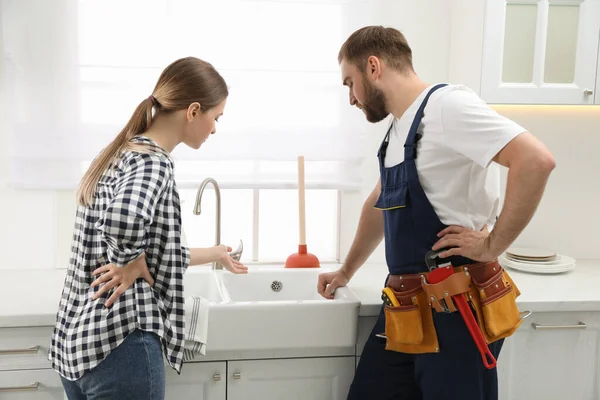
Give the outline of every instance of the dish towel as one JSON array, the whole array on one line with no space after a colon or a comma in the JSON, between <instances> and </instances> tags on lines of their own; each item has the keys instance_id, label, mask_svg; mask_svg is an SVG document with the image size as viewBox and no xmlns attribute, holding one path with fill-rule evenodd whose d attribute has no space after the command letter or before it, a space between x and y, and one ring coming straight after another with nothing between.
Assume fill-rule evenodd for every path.
<instances>
[{"instance_id":1,"label":"dish towel","mask_svg":"<svg viewBox=\"0 0 600 400\"><path fill-rule=\"evenodd\" d=\"M191 296L185 299L184 311L185 317L185 334L184 357L184 361L192 360L199 352L202 356L206 354L206 345L208 325L209 301L203 297L197 296Z\"/></svg>"}]
</instances>

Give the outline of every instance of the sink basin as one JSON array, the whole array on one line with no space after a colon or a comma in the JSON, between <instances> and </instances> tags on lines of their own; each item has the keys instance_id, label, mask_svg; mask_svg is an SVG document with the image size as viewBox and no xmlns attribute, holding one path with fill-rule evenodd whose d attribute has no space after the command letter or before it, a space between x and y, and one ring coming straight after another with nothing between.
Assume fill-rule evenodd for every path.
<instances>
[{"instance_id":1,"label":"sink basin","mask_svg":"<svg viewBox=\"0 0 600 400\"><path fill-rule=\"evenodd\" d=\"M184 274L184 298L194 295L203 297L213 304L227 302L229 299L224 292L220 281L216 275L212 271L212 270L200 268L191 268Z\"/></svg>"},{"instance_id":2,"label":"sink basin","mask_svg":"<svg viewBox=\"0 0 600 400\"><path fill-rule=\"evenodd\" d=\"M317 287L318 274L324 271L317 269L294 269L272 268L262 268L245 275L221 274L222 281L230 297L232 302L298 302L317 301L324 304L331 302L318 294ZM338 290L335 295L335 299L343 302L350 300L349 290Z\"/></svg>"},{"instance_id":3,"label":"sink basin","mask_svg":"<svg viewBox=\"0 0 600 400\"><path fill-rule=\"evenodd\" d=\"M347 287L336 289L335 298L331 300L322 298L317 292L317 275L330 270L324 268L312 269L285 269L281 266L251 268L248 274L236 275L224 270L215 271L202 269L200 273L189 269L184 279L186 297L195 294L206 298L210 301L207 346L207 354L220 351L233 351L315 349L323 348L332 349L344 349L354 347L356 342L359 300Z\"/></svg>"},{"instance_id":4,"label":"sink basin","mask_svg":"<svg viewBox=\"0 0 600 400\"><path fill-rule=\"evenodd\" d=\"M213 337L209 334L207 349L220 347L221 340L229 342L228 347L237 350L257 350L338 348L351 347L356 344L356 336L359 301L349 289L344 287L337 290L333 300L324 299L317 292L318 274L326 271L323 269L285 269L281 267L263 267L251 270L246 275L237 275L224 271L219 271L219 276L223 284L224 289L231 302L223 307L224 318L219 322L223 328L219 333L219 337Z\"/></svg>"}]
</instances>

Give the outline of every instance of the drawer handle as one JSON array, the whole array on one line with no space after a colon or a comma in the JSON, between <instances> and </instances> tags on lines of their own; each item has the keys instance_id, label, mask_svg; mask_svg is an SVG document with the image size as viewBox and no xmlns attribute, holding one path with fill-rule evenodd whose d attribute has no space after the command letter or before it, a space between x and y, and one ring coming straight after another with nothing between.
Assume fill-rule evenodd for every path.
<instances>
[{"instance_id":1,"label":"drawer handle","mask_svg":"<svg viewBox=\"0 0 600 400\"><path fill-rule=\"evenodd\" d=\"M3 349L5 350L0 349L0 355L7 355L28 354L37 354L39 350L40 346L36 345L25 349Z\"/></svg>"},{"instance_id":2,"label":"drawer handle","mask_svg":"<svg viewBox=\"0 0 600 400\"><path fill-rule=\"evenodd\" d=\"M532 313L531 311L522 311L524 312L520 312L520 315L521 319L525 319L529 317L529 316L533 314Z\"/></svg>"},{"instance_id":3,"label":"drawer handle","mask_svg":"<svg viewBox=\"0 0 600 400\"><path fill-rule=\"evenodd\" d=\"M34 382L29 385L25 386L5 387L0 387L0 392L7 392L28 391L37 391L39 386L39 382Z\"/></svg>"},{"instance_id":4,"label":"drawer handle","mask_svg":"<svg viewBox=\"0 0 600 400\"><path fill-rule=\"evenodd\" d=\"M571 330L575 329L579 330L588 328L587 327L587 325L583 322L579 322L578 324L570 325L549 325L533 323L532 324L533 329L538 330Z\"/></svg>"},{"instance_id":5,"label":"drawer handle","mask_svg":"<svg viewBox=\"0 0 600 400\"><path fill-rule=\"evenodd\" d=\"M234 372L232 376L233 378L234 379L241 379L241 373L237 372L235 374Z\"/></svg>"}]
</instances>

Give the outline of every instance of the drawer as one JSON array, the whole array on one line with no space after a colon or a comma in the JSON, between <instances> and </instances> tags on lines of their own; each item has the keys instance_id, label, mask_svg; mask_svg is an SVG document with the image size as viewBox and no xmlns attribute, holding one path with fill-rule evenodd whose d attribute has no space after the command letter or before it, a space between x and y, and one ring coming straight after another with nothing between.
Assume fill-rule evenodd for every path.
<instances>
[{"instance_id":1,"label":"drawer","mask_svg":"<svg viewBox=\"0 0 600 400\"><path fill-rule=\"evenodd\" d=\"M523 322L517 331L520 333L528 333L540 335L547 334L553 334L556 332L569 335L569 333L578 334L579 332L600 331L600 312L593 312L589 311L577 312L534 312L527 318Z\"/></svg>"},{"instance_id":2,"label":"drawer","mask_svg":"<svg viewBox=\"0 0 600 400\"><path fill-rule=\"evenodd\" d=\"M53 327L26 327L22 328L0 328L0 371L9 370L36 369L50 368L50 363L47 359L47 355Z\"/></svg>"},{"instance_id":3,"label":"drawer","mask_svg":"<svg viewBox=\"0 0 600 400\"><path fill-rule=\"evenodd\" d=\"M54 370L47 369L43 370L7 371L0 371L0 400L62 400L66 399L59 375Z\"/></svg>"}]
</instances>

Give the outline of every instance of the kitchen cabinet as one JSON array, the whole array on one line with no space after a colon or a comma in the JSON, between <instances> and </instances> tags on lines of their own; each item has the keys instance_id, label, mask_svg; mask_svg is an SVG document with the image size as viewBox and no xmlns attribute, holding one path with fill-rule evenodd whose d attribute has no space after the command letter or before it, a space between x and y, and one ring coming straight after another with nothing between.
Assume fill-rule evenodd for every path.
<instances>
[{"instance_id":1,"label":"kitchen cabinet","mask_svg":"<svg viewBox=\"0 0 600 400\"><path fill-rule=\"evenodd\" d=\"M506 340L498 362L499 391L501 400L539 399L555 400L561 399L593 400L600 398L600 327L600 311L581 312L535 312L525 320L517 332ZM217 400L284 399L342 400L346 397L366 340L378 318L371 316L358 319L358 338L355 355L305 358L278 358L243 360L230 359L185 363L181 376L166 365L166 399ZM53 371L45 357L51 327L31 327L27 328L0 328L0 400L64 400L64 395L59 376Z\"/></svg>"},{"instance_id":2,"label":"kitchen cabinet","mask_svg":"<svg viewBox=\"0 0 600 400\"><path fill-rule=\"evenodd\" d=\"M584 400L596 400L600 398L600 382L597 378L600 374L600 312L548 312L533 314L525 319L515 334L506 339L497 364L499 385L499 400L519 400L534 399L557 400L571 399ZM360 356L366 337L364 333L370 332L377 319L373 317L360 317L358 326L359 340L357 344L357 355Z\"/></svg>"},{"instance_id":3,"label":"kitchen cabinet","mask_svg":"<svg viewBox=\"0 0 600 400\"><path fill-rule=\"evenodd\" d=\"M550 313L535 313L525 320L517 332L507 340L498 361L500 400L538 399L553 400L575 399L580 400L597 400L600 396L599 382L597 378L600 374L600 312L554 312Z\"/></svg>"},{"instance_id":4,"label":"kitchen cabinet","mask_svg":"<svg viewBox=\"0 0 600 400\"><path fill-rule=\"evenodd\" d=\"M339 357L240 361L228 361L228 372L227 383L228 391L227 400L252 400L256 399L267 400L302 400L306 399L317 400L345 400L355 371L355 356L349 357Z\"/></svg>"},{"instance_id":5,"label":"kitchen cabinet","mask_svg":"<svg viewBox=\"0 0 600 400\"><path fill-rule=\"evenodd\" d=\"M596 104L600 105L600 43L599 46L599 50L597 68L596 76L595 95L595 104Z\"/></svg>"},{"instance_id":6,"label":"kitchen cabinet","mask_svg":"<svg viewBox=\"0 0 600 400\"><path fill-rule=\"evenodd\" d=\"M53 369L44 369L40 370L26 370L0 371L0 400L62 400L66 399L59 376Z\"/></svg>"},{"instance_id":7,"label":"kitchen cabinet","mask_svg":"<svg viewBox=\"0 0 600 400\"><path fill-rule=\"evenodd\" d=\"M226 362L204 362L200 363L185 363L179 376L170 366L165 365L166 375L166 389L165 400L178 400L182 399L193 400L226 400L227 392L226 384L227 371Z\"/></svg>"},{"instance_id":8,"label":"kitchen cabinet","mask_svg":"<svg viewBox=\"0 0 600 400\"><path fill-rule=\"evenodd\" d=\"M503 104L600 104L600 70L598 66L598 57L600 41L600 0L487 0L484 9L482 54L481 59L481 97L488 103ZM453 24L461 23L458 17L453 19Z\"/></svg>"},{"instance_id":9,"label":"kitchen cabinet","mask_svg":"<svg viewBox=\"0 0 600 400\"><path fill-rule=\"evenodd\" d=\"M9 370L35 370L50 368L50 363L47 358L48 348L53 327L24 327L22 328L0 328L0 371Z\"/></svg>"},{"instance_id":10,"label":"kitchen cabinet","mask_svg":"<svg viewBox=\"0 0 600 400\"><path fill-rule=\"evenodd\" d=\"M24 327L22 328L0 328L0 400L62 400L66 398L59 375L52 369L47 357L48 346L53 327Z\"/></svg>"}]
</instances>

